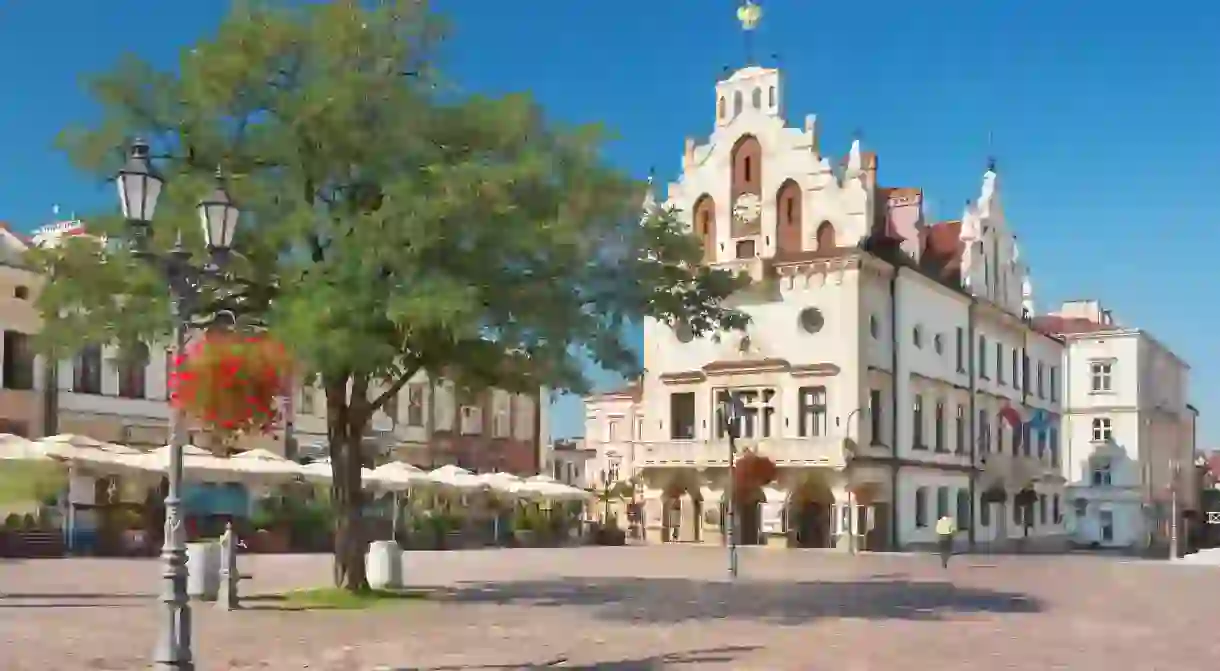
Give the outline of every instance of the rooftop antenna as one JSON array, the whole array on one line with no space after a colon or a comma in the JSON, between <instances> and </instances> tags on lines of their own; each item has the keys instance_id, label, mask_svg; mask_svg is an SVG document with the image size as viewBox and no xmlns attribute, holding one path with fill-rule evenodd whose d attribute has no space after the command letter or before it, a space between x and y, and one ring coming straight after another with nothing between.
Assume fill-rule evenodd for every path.
<instances>
[{"instance_id":1,"label":"rooftop antenna","mask_svg":"<svg viewBox=\"0 0 1220 671\"><path fill-rule=\"evenodd\" d=\"M753 35L763 15L762 7L752 0L745 0L737 9L736 16L742 27L746 54L746 65L755 65Z\"/></svg>"}]
</instances>

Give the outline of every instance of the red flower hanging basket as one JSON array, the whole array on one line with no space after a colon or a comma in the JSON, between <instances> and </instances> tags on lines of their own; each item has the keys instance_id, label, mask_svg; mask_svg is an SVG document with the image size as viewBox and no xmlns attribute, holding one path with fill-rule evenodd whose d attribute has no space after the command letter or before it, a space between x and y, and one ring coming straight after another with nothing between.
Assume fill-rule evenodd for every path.
<instances>
[{"instance_id":1,"label":"red flower hanging basket","mask_svg":"<svg viewBox=\"0 0 1220 671\"><path fill-rule=\"evenodd\" d=\"M170 402L204 424L207 429L223 433L250 433L271 431L279 417L277 399L281 394L292 368L289 355L281 344L264 336L223 332L209 333L187 347L186 352L175 357L170 375Z\"/></svg>"},{"instance_id":2,"label":"red flower hanging basket","mask_svg":"<svg viewBox=\"0 0 1220 671\"><path fill-rule=\"evenodd\" d=\"M777 475L777 469L775 463L768 458L751 451L746 451L735 463L735 485L738 491L746 491L760 488L774 481Z\"/></svg>"}]
</instances>

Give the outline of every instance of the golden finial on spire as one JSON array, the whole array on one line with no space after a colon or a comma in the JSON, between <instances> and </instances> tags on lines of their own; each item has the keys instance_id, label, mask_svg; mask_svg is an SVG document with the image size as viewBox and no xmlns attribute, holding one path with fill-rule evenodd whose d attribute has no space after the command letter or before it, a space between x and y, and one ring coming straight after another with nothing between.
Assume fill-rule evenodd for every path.
<instances>
[{"instance_id":1,"label":"golden finial on spire","mask_svg":"<svg viewBox=\"0 0 1220 671\"><path fill-rule=\"evenodd\" d=\"M745 0L738 8L736 14L743 30L745 42L747 65L752 65L754 60L752 36L763 14L761 6L752 0Z\"/></svg>"},{"instance_id":2,"label":"golden finial on spire","mask_svg":"<svg viewBox=\"0 0 1220 671\"><path fill-rule=\"evenodd\" d=\"M736 15L742 26L742 29L746 31L753 31L757 26L763 15L761 6L751 0L746 0L738 7Z\"/></svg>"}]
</instances>

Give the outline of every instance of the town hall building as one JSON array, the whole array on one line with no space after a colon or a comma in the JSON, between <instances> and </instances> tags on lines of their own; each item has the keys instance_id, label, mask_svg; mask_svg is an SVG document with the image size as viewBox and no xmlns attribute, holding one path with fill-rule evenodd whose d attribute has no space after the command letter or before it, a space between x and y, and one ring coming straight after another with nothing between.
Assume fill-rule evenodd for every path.
<instances>
[{"instance_id":1,"label":"town hall building","mask_svg":"<svg viewBox=\"0 0 1220 671\"><path fill-rule=\"evenodd\" d=\"M843 159L822 149L817 117L807 116L802 127L789 127L783 116L784 81L780 70L752 65L733 72L716 85L711 136L704 142L687 139L680 174L659 203L649 187L645 208L672 208L702 242L705 264L750 275L752 283L728 301L752 318L747 330L697 337L682 324L644 323L644 376L624 390L586 398L586 445L597 454L588 466L592 479L637 482L638 518L650 541L724 542L730 449L720 404L726 393L736 393L746 407L737 421L736 459L749 451L768 458L777 466L777 478L752 496L736 496L741 542L855 549L901 548L933 543L937 518L952 515L962 530L961 542L995 546L1062 540L1065 508L1059 449L1061 340L1034 330L1032 283L1004 209L1000 174L993 162L982 174L978 193L955 221L926 222L919 187L883 185L877 155L854 141Z\"/></svg>"}]
</instances>

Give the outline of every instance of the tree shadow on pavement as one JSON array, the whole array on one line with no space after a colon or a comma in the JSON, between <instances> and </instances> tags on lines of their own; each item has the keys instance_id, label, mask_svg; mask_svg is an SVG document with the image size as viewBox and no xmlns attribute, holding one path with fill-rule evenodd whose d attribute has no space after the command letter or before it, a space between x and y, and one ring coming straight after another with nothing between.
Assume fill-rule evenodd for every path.
<instances>
[{"instance_id":1,"label":"tree shadow on pavement","mask_svg":"<svg viewBox=\"0 0 1220 671\"><path fill-rule=\"evenodd\" d=\"M586 664L570 664L564 656L541 664L520 665L514 664L465 665L430 667L402 667L393 671L465 671L488 670L523 670L557 668L575 671L649 671L687 665L693 667L701 664L732 663L739 654L760 649L760 646L722 646L718 647L694 650L631 659L597 662Z\"/></svg>"},{"instance_id":2,"label":"tree shadow on pavement","mask_svg":"<svg viewBox=\"0 0 1220 671\"><path fill-rule=\"evenodd\" d=\"M694 620L743 619L785 625L800 624L822 618L937 620L956 613L1035 613L1043 611L1042 601L1027 595L961 587L945 582L916 582L901 580L842 582L788 582L743 580L733 583L681 579L623 578L608 579L569 578L558 580L459 584L436 596L439 600L463 603L490 603L548 607L582 607L591 609L594 617L618 621L672 623Z\"/></svg>"}]
</instances>

